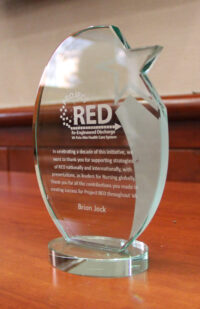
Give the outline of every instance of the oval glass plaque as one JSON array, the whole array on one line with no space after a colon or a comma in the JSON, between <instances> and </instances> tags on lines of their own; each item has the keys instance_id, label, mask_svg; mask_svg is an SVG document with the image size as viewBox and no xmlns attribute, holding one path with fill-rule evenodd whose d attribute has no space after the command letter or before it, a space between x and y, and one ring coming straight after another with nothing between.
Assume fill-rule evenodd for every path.
<instances>
[{"instance_id":1,"label":"oval glass plaque","mask_svg":"<svg viewBox=\"0 0 200 309\"><path fill-rule=\"evenodd\" d=\"M111 252L118 254L126 251L150 222L159 204L163 191L166 178L168 162L168 129L166 109L148 78L147 73L162 48L159 46L131 49L118 28L114 26L99 26L85 29L70 36L60 44L49 61L42 76L37 97L34 121L36 170L41 192L48 210L52 218L67 244Z\"/></svg>"}]
</instances>

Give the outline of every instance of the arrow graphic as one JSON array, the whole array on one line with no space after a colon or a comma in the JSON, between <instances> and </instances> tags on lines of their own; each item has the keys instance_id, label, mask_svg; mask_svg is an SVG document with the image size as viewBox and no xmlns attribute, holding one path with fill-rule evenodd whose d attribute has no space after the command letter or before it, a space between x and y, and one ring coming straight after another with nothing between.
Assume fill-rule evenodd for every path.
<instances>
[{"instance_id":1,"label":"arrow graphic","mask_svg":"<svg viewBox=\"0 0 200 309\"><path fill-rule=\"evenodd\" d=\"M120 127L121 129L121 125L120 125L116 123L114 125L102 126L98 125L100 126L74 126L72 127L71 125L70 129L73 130L88 130L103 129L114 129L115 131L119 129Z\"/></svg>"}]
</instances>

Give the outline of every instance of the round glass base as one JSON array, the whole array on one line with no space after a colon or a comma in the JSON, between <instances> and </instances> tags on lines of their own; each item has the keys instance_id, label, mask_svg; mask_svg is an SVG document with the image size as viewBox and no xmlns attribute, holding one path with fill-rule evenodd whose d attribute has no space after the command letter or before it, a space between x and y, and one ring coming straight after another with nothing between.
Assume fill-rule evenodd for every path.
<instances>
[{"instance_id":1,"label":"round glass base","mask_svg":"<svg viewBox=\"0 0 200 309\"><path fill-rule=\"evenodd\" d=\"M115 252L91 248L67 242L62 238L57 238L49 242L48 246L49 252L49 256L51 264L58 269L73 274L88 276L107 277L128 277L142 272L148 269L148 246L142 242L138 241L134 241L124 252ZM84 240L92 241L92 238L99 239L100 241L104 240L104 243L108 242L109 244L112 242L112 238L106 237L99 237L83 236ZM121 238L118 240L113 238L113 241L116 245L116 241L122 242Z\"/></svg>"}]
</instances>

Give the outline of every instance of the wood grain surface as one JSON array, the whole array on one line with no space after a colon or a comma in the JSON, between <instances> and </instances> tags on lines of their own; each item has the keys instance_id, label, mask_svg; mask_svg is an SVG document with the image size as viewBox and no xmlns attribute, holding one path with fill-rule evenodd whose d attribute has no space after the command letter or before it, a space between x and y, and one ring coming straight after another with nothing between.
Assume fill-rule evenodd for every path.
<instances>
[{"instance_id":1,"label":"wood grain surface","mask_svg":"<svg viewBox=\"0 0 200 309\"><path fill-rule=\"evenodd\" d=\"M150 255L150 263L148 271L130 278L124 278L112 279L85 277L67 274L52 268L48 261L47 243L59 235L46 210L40 195L34 173L0 172L0 234L1 254L0 259L1 263L0 272L0 308L4 309L11 308L19 309L28 308L32 309L61 308L80 309L89 308L104 308L127 309L131 308L160 309L170 308L183 309L200 309L200 289L199 285L200 275L200 206L200 183L167 182L161 204L153 220L140 238L149 245Z\"/></svg>"},{"instance_id":2,"label":"wood grain surface","mask_svg":"<svg viewBox=\"0 0 200 309\"><path fill-rule=\"evenodd\" d=\"M163 96L162 99L167 108L169 121L169 142L170 150L169 167L168 180L179 181L191 181L200 182L200 98L200 94L189 94L185 95ZM0 109L0 170L28 172L34 172L33 159L33 146L32 121L34 110L33 106L28 107L8 108ZM51 117L54 114L53 107L50 111Z\"/></svg>"},{"instance_id":3,"label":"wood grain surface","mask_svg":"<svg viewBox=\"0 0 200 309\"><path fill-rule=\"evenodd\" d=\"M185 94L183 95L177 95L163 96L161 97L163 102L167 108L168 116L169 120L188 119L192 120L199 119L200 115L200 94ZM0 126L15 126L17 125L24 126L28 125L31 126L33 117L34 110L34 106L24 106L22 107L18 107L6 108L0 109Z\"/></svg>"}]
</instances>

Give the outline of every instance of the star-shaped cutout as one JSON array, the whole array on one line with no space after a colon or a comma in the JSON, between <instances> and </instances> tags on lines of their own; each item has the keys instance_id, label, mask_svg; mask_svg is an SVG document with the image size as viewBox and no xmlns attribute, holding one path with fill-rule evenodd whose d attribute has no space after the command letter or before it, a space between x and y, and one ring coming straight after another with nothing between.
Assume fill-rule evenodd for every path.
<instances>
[{"instance_id":1,"label":"star-shaped cutout","mask_svg":"<svg viewBox=\"0 0 200 309\"><path fill-rule=\"evenodd\" d=\"M151 106L153 108L157 111L160 98L152 84L147 75L152 65L161 51L163 47L157 45L148 47L132 49L125 40L122 36L120 30L114 26L110 26L115 35L114 38L114 50L113 52L114 56L106 61L97 64L98 70L103 70L109 72L114 75L115 93L115 103L130 95L143 99L148 102Z\"/></svg>"}]
</instances>

